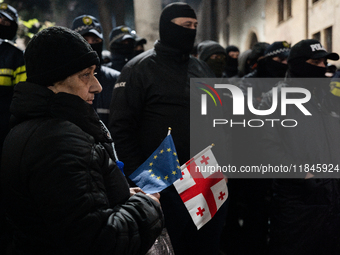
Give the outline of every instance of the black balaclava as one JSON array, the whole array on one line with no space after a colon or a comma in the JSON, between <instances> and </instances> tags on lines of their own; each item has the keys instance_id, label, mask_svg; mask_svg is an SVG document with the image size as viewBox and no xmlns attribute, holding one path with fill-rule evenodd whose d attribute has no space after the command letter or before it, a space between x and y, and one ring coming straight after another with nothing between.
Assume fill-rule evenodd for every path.
<instances>
[{"instance_id":1,"label":"black balaclava","mask_svg":"<svg viewBox=\"0 0 340 255\"><path fill-rule=\"evenodd\" d=\"M227 53L226 62L226 66L225 70L227 77L232 77L236 75L237 75L238 71L238 58L233 58L229 56L229 52L233 51L238 52L239 52L239 49L235 46L231 45L226 48L226 55Z\"/></svg>"},{"instance_id":2,"label":"black balaclava","mask_svg":"<svg viewBox=\"0 0 340 255\"><path fill-rule=\"evenodd\" d=\"M135 41L131 39L127 39L127 43L123 44L124 43L112 43L110 46L110 50L113 56L114 55L118 54L120 55L124 55L128 57L133 56L134 51L134 47Z\"/></svg>"},{"instance_id":3,"label":"black balaclava","mask_svg":"<svg viewBox=\"0 0 340 255\"><path fill-rule=\"evenodd\" d=\"M276 61L269 57L269 59L267 56L266 61L266 71L268 75L268 77L279 77L284 78L288 69L288 65L280 62Z\"/></svg>"},{"instance_id":4,"label":"black balaclava","mask_svg":"<svg viewBox=\"0 0 340 255\"><path fill-rule=\"evenodd\" d=\"M206 62L210 68L211 68L214 73L216 77L222 77L224 69L225 69L226 63L225 59L224 58L220 58L212 59L209 58Z\"/></svg>"},{"instance_id":5,"label":"black balaclava","mask_svg":"<svg viewBox=\"0 0 340 255\"><path fill-rule=\"evenodd\" d=\"M285 77L288 68L287 64L285 64L278 62L274 60L270 57L265 57L267 58L262 58L262 59L258 61L258 64L257 69L259 77L274 77L281 78Z\"/></svg>"},{"instance_id":6,"label":"black balaclava","mask_svg":"<svg viewBox=\"0 0 340 255\"><path fill-rule=\"evenodd\" d=\"M103 40L102 42L93 44L90 44L90 45L95 52L97 52L98 57L100 58L100 62L102 63L103 61L102 57L103 45Z\"/></svg>"},{"instance_id":7,"label":"black balaclava","mask_svg":"<svg viewBox=\"0 0 340 255\"><path fill-rule=\"evenodd\" d=\"M326 67L321 67L310 64L306 62L307 58L298 58L290 61L288 64L289 73L290 73L292 77L311 78L325 78Z\"/></svg>"},{"instance_id":8,"label":"black balaclava","mask_svg":"<svg viewBox=\"0 0 340 255\"><path fill-rule=\"evenodd\" d=\"M170 21L176 18L181 17L185 17L197 19L194 10L186 3L177 2L167 5L163 10L160 18L159 29L160 39L161 43L166 45L177 49L186 54L190 54L193 47L196 35L196 29L185 28L181 26L177 25Z\"/></svg>"},{"instance_id":9,"label":"black balaclava","mask_svg":"<svg viewBox=\"0 0 340 255\"><path fill-rule=\"evenodd\" d=\"M90 44L91 48L96 52L100 60L100 63L103 63L102 53L103 49L103 46L104 42L103 41L99 43ZM84 37L87 35L91 35L96 36L98 37L99 36L91 32L88 33L82 34L83 38ZM74 28L71 30L75 30Z\"/></svg>"},{"instance_id":10,"label":"black balaclava","mask_svg":"<svg viewBox=\"0 0 340 255\"><path fill-rule=\"evenodd\" d=\"M0 25L0 38L2 39L13 40L16 35L17 29L18 29L18 25L13 21L10 21L10 26L8 26Z\"/></svg>"},{"instance_id":11,"label":"black balaclava","mask_svg":"<svg viewBox=\"0 0 340 255\"><path fill-rule=\"evenodd\" d=\"M143 50L135 50L133 51L134 55L135 56L136 56L144 52L146 50L141 49Z\"/></svg>"}]
</instances>

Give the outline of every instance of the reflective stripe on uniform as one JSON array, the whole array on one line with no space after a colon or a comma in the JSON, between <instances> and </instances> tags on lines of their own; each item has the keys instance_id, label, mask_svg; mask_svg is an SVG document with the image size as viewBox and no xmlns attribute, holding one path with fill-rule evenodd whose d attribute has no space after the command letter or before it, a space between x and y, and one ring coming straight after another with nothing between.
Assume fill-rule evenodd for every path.
<instances>
[{"instance_id":1,"label":"reflective stripe on uniform","mask_svg":"<svg viewBox=\"0 0 340 255\"><path fill-rule=\"evenodd\" d=\"M26 74L26 70L25 65L19 67L14 71L11 69L6 68L0 69L0 86L13 86L20 82L22 82L26 81L27 77Z\"/></svg>"},{"instance_id":2,"label":"reflective stripe on uniform","mask_svg":"<svg viewBox=\"0 0 340 255\"><path fill-rule=\"evenodd\" d=\"M333 95L340 97L340 82L334 81L333 80L330 84L330 90Z\"/></svg>"},{"instance_id":3,"label":"reflective stripe on uniform","mask_svg":"<svg viewBox=\"0 0 340 255\"><path fill-rule=\"evenodd\" d=\"M9 76L13 76L13 70L11 69L6 68L2 68L1 70L0 68L0 73L1 77L3 75Z\"/></svg>"},{"instance_id":4,"label":"reflective stripe on uniform","mask_svg":"<svg viewBox=\"0 0 340 255\"><path fill-rule=\"evenodd\" d=\"M14 78L14 82L13 80L14 85L20 82L22 82L26 81L27 77L26 73L26 69L25 65L18 67L14 72L13 74Z\"/></svg>"},{"instance_id":5,"label":"reflective stripe on uniform","mask_svg":"<svg viewBox=\"0 0 340 255\"><path fill-rule=\"evenodd\" d=\"M109 114L110 112L110 110L108 109L101 108L97 108L96 110L98 114Z\"/></svg>"},{"instance_id":6,"label":"reflective stripe on uniform","mask_svg":"<svg viewBox=\"0 0 340 255\"><path fill-rule=\"evenodd\" d=\"M0 74L0 86L11 86L13 85L12 78L11 76L1 76Z\"/></svg>"}]
</instances>

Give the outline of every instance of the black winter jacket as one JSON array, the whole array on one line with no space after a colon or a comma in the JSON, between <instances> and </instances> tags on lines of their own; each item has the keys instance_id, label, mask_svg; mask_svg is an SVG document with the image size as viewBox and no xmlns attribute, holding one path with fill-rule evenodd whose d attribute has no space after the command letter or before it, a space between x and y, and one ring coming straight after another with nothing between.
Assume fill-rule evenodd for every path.
<instances>
[{"instance_id":1,"label":"black winter jacket","mask_svg":"<svg viewBox=\"0 0 340 255\"><path fill-rule=\"evenodd\" d=\"M167 134L168 126L172 128L172 135L180 163L183 164L190 159L190 145L190 86L190 78L207 77L214 77L207 64L194 58L184 55L176 49L167 46L157 41L154 49L145 52L137 56L125 65L114 89L110 112L110 128L117 150L119 159L125 163L125 172L127 177L148 158L158 147ZM161 192L161 202L164 213L166 225L176 255L205 254L218 254L219 240L226 212L226 204L221 208L210 222L198 231L181 199L174 187L171 186ZM203 139L201 134L197 140ZM226 145L220 141L221 146ZM210 143L204 143L205 147Z\"/></svg>"},{"instance_id":2,"label":"black winter jacket","mask_svg":"<svg viewBox=\"0 0 340 255\"><path fill-rule=\"evenodd\" d=\"M277 166L281 165L297 167L297 174L289 177L301 177L292 179L275 179L273 186L272 212L271 219L270 254L340 254L340 236L339 232L340 224L340 184L337 178L339 174L335 169L340 167L340 124L339 119L328 113L324 106L324 100L327 100L327 84L315 86L307 82L301 83L301 79L297 80L290 80L279 85L279 99L282 87L303 87L311 91L312 97L304 106L313 116L305 116L295 105L287 104L287 116L281 116L280 107L271 115L265 118L270 119L295 119L298 123L296 127L284 127L278 122L271 128L271 123L264 126L261 138L261 146L263 155L262 162ZM316 177L308 179L304 179L306 175L305 169L317 169L318 165L326 165L329 170L332 166L333 173L327 172L310 172ZM270 92L263 99L259 109L269 109L272 104L272 93ZM301 93L289 93L289 98L301 98ZM301 164L303 172L299 173ZM318 84L314 79L313 84ZM280 106L280 99L278 105Z\"/></svg>"},{"instance_id":3,"label":"black winter jacket","mask_svg":"<svg viewBox=\"0 0 340 255\"><path fill-rule=\"evenodd\" d=\"M206 64L194 58L191 58L187 55L183 55L175 50L165 46L159 42L157 42L154 49L144 52L133 59L124 67L115 87L113 93L112 102L110 108L110 118L109 129L115 142L118 155L125 164L125 170L127 177L142 163L152 154L166 136L168 127L172 127L172 134L181 165L190 159L189 147L190 143L190 78L203 77L215 77Z\"/></svg>"},{"instance_id":4,"label":"black winter jacket","mask_svg":"<svg viewBox=\"0 0 340 255\"><path fill-rule=\"evenodd\" d=\"M13 248L16 254L145 254L162 230L163 224L162 213L158 204L145 195L139 194L129 197L129 188L122 173L115 164L110 134L100 122L92 107L79 97L64 93L55 94L47 88L29 83L19 83L15 89L11 110L14 116L13 127L5 140L1 178L8 218L14 229Z\"/></svg>"}]
</instances>

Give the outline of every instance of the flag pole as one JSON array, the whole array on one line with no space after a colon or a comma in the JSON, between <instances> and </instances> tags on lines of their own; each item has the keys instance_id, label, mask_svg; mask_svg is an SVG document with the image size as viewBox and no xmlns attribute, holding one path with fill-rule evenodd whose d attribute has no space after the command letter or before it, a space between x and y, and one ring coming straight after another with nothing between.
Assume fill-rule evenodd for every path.
<instances>
[{"instance_id":1,"label":"flag pole","mask_svg":"<svg viewBox=\"0 0 340 255\"><path fill-rule=\"evenodd\" d=\"M172 131L171 127L168 128L168 133L167 135L168 137L171 133L171 129Z\"/></svg>"},{"instance_id":2,"label":"flag pole","mask_svg":"<svg viewBox=\"0 0 340 255\"><path fill-rule=\"evenodd\" d=\"M181 170L185 169L188 166L194 161L198 159L202 155L214 146L216 145L214 143L208 146L200 152L197 154L192 158L184 164L181 166Z\"/></svg>"}]
</instances>

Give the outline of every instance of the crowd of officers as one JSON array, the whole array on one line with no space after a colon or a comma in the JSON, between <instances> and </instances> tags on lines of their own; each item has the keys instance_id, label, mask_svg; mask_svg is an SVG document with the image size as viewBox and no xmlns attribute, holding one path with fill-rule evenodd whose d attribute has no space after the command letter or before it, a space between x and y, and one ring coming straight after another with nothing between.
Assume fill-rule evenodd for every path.
<instances>
[{"instance_id":1,"label":"crowd of officers","mask_svg":"<svg viewBox=\"0 0 340 255\"><path fill-rule=\"evenodd\" d=\"M286 119L299 119L299 126L289 129L280 126L264 127L258 130L237 127L231 131L231 139L224 141L235 166L266 163L276 165L327 164L336 166L340 164L340 111L339 72L327 60L339 60L338 54L327 52L316 39L304 39L292 46L284 40L270 43L260 42L241 54L237 46L222 47L218 42L207 40L194 45L198 21L194 10L186 3L173 3L164 8L160 17L159 37L152 50L144 51L145 40L127 26L118 26L111 31L109 38L110 51L104 50L102 27L97 18L86 14L75 18L70 28L52 27L35 34L24 53L15 46L18 21L17 10L2 2L0 9L0 109L1 180L0 207L1 254L145 254L165 227L171 239L170 251L156 254L279 254L340 254L340 184L337 178L306 171L297 178L277 179L228 179L229 200L204 227L197 230L175 189L171 186L158 194L145 194L137 189L127 191L127 186L136 187L133 182L117 171L116 161L124 162L124 173L127 177L150 156L164 138L169 126L173 129L172 134L181 165L191 158L190 151L190 78L224 78L241 89L246 97L250 87L253 91L253 106L258 109L269 109L272 104L272 88L298 87L311 91L311 100L304 104L313 117L302 116L293 104L288 106ZM68 79L88 69L94 78L88 78L88 95L84 96L72 85L67 85ZM276 85L261 78L280 78L280 82ZM270 116L280 120L279 109ZM311 82L301 82L298 78L313 78ZM65 96L59 92L78 96L82 99ZM77 137L80 129L84 134L82 138ZM292 94L291 98L299 98L299 94ZM65 137L71 142L63 144ZM62 118L69 122L57 122Z\"/></svg>"}]
</instances>

